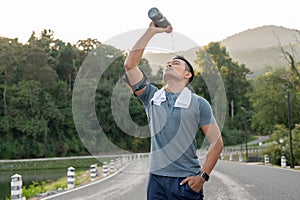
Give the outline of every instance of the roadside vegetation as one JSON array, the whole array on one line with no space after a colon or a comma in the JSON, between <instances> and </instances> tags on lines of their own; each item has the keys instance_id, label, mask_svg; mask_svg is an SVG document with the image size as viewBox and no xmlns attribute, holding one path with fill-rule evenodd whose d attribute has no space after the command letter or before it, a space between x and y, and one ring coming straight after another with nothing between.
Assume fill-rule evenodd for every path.
<instances>
[{"instance_id":1,"label":"roadside vegetation","mask_svg":"<svg viewBox=\"0 0 300 200\"><path fill-rule=\"evenodd\" d=\"M124 133L118 126L114 119L111 108L111 99L113 88L120 79L124 73L123 64L127 54L112 46L106 45L95 39L80 40L74 45L55 38L53 30L44 30L39 34L33 33L26 44L19 43L17 39L6 38L0 37L0 139L0 159L15 159L61 157L89 155L89 152L82 142L75 127L72 112L72 94L77 73L85 59L93 50L104 55L108 55L114 59L107 70L103 74L97 86L95 98L95 107L98 120L102 122L101 127L109 140L121 149L133 152L149 152L150 142L149 138L134 137ZM195 61L198 67L195 78L191 86L196 93L212 102L214 98L209 90L203 77L212 79L217 75L221 76L224 84L226 96L226 117L222 133L225 145L237 145L249 140L251 136L264 135L270 135L272 139L277 138L272 134L277 134L279 126L284 140L288 141L289 135L287 91L290 95L290 113L295 155L295 163L299 165L299 139L300 109L300 69L299 61L293 60L293 56L284 49L283 54L287 60L287 65L276 69L270 66L265 74L250 79L246 77L252 73L244 64L237 62L231 58L225 47L218 42L212 42L197 51ZM138 125L143 126L147 124L147 118L142 105L136 98L132 97L129 105L131 119ZM161 74L152 74L149 62L144 58L140 63L145 74L153 80L161 80ZM97 139L97 132L92 127L85 130ZM283 153L278 151L273 162L278 163L277 158ZM200 135L198 141L200 146L204 136ZM19 162L12 165L18 167ZM212 70L212 65L218 70ZM88 120L91 116L85 116Z\"/></svg>"}]
</instances>

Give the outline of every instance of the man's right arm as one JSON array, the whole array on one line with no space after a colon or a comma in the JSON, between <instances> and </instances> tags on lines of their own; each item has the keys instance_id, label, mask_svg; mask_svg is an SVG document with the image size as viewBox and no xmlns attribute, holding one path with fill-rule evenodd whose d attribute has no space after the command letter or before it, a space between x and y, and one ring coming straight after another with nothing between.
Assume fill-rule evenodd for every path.
<instances>
[{"instance_id":1,"label":"man's right arm","mask_svg":"<svg viewBox=\"0 0 300 200\"><path fill-rule=\"evenodd\" d=\"M138 65L143 55L144 51L145 48L150 40L156 33L167 32L169 32L168 33L172 31L171 27L163 28L155 27L154 23L152 22L151 22L149 27L147 30L140 39L136 43L126 59L124 65L125 69L130 85L135 85L139 83L143 78L143 74L139 68L138 69ZM137 91L135 91L135 94L138 95L142 93L146 88L146 87L143 88Z\"/></svg>"}]
</instances>

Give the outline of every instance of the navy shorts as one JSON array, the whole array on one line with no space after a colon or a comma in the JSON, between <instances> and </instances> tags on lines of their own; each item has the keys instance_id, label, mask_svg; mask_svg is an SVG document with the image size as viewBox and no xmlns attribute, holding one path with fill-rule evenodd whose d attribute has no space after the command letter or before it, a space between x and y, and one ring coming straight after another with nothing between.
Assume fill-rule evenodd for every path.
<instances>
[{"instance_id":1,"label":"navy shorts","mask_svg":"<svg viewBox=\"0 0 300 200\"><path fill-rule=\"evenodd\" d=\"M203 200L203 189L198 193L191 189L187 182L185 185L180 185L180 182L186 178L182 177L180 178L174 177L169 177L150 174L147 189L147 200Z\"/></svg>"}]
</instances>

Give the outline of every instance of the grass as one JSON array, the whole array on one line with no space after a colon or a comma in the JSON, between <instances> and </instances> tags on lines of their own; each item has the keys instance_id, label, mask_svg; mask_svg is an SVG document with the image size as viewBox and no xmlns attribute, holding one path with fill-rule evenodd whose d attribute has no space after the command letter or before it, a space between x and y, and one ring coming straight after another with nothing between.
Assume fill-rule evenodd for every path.
<instances>
[{"instance_id":1,"label":"grass","mask_svg":"<svg viewBox=\"0 0 300 200\"><path fill-rule=\"evenodd\" d=\"M51 169L58 169L63 168L65 169L72 166L76 169L90 168L90 163L96 164L100 168L104 161L109 162L111 158L107 158L99 160L93 157L87 158L79 157L81 158L72 158L68 159L68 158L60 160L52 160L42 159L34 161L30 160L13 161L9 160L10 161L1 160L0 165L0 171L9 171L13 169L16 170L28 170ZM63 190L67 189L68 182L67 179L67 175L55 181L47 181L37 182L35 181L27 187L23 186L23 196L30 200L34 200L38 199L37 195L42 194L48 191L52 191ZM84 185L90 182L90 170L84 171L75 171L75 186L79 186ZM9 197L5 199L11 199ZM100 177L95 178L99 179Z\"/></svg>"},{"instance_id":2,"label":"grass","mask_svg":"<svg viewBox=\"0 0 300 200\"><path fill-rule=\"evenodd\" d=\"M62 191L67 189L68 185L68 181L67 176L65 176L55 181L47 182L40 182L42 183L33 182L30 186L26 187L23 187L23 196L27 198L25 199L32 200L36 200L38 199L37 195L40 194L51 191L55 191L60 190ZM76 171L75 174L75 187L85 185L91 182L90 177L90 172L91 171L88 170L84 171ZM101 178L101 176L97 176L96 179L97 180Z\"/></svg>"},{"instance_id":3,"label":"grass","mask_svg":"<svg viewBox=\"0 0 300 200\"><path fill-rule=\"evenodd\" d=\"M15 160L17 161L9 160L0 160L0 171L21 170L27 170L50 169L57 169L61 168L65 169L72 166L76 169L89 169L91 164L95 164L98 166L98 170L99 174L95 177L97 181L103 177L101 171L102 166L104 162L110 163L111 159L115 159L115 157L109 157L101 158L101 161L93 157L72 157L70 158L60 158L40 159L32 160L34 159L26 160ZM62 191L67 189L68 185L68 181L67 176L66 176L54 181L51 180L38 182L33 182L28 186L23 186L23 197L29 200L36 200L43 196L46 196L52 193ZM75 171L75 187L85 185L91 182L90 174L90 170L81 171ZM8 196L7 200L11 199Z\"/></svg>"}]
</instances>

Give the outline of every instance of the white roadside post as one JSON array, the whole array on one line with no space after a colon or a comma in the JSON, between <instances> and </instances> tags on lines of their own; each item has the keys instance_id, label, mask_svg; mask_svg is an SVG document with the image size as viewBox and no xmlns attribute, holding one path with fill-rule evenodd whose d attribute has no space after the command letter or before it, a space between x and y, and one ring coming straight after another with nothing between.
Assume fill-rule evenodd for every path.
<instances>
[{"instance_id":1,"label":"white roadside post","mask_svg":"<svg viewBox=\"0 0 300 200\"><path fill-rule=\"evenodd\" d=\"M16 175L11 176L11 199L14 200L22 200L22 176L18 174L14 174Z\"/></svg>"},{"instance_id":2,"label":"white roadside post","mask_svg":"<svg viewBox=\"0 0 300 200\"><path fill-rule=\"evenodd\" d=\"M113 158L110 162L110 172L114 172L115 170L115 166Z\"/></svg>"},{"instance_id":3,"label":"white roadside post","mask_svg":"<svg viewBox=\"0 0 300 200\"><path fill-rule=\"evenodd\" d=\"M102 167L102 171L103 177L105 177L109 175L108 166L107 162L104 162Z\"/></svg>"},{"instance_id":4,"label":"white roadside post","mask_svg":"<svg viewBox=\"0 0 300 200\"><path fill-rule=\"evenodd\" d=\"M281 156L281 167L286 167L286 158L283 154L283 156Z\"/></svg>"},{"instance_id":5,"label":"white roadside post","mask_svg":"<svg viewBox=\"0 0 300 200\"><path fill-rule=\"evenodd\" d=\"M73 189L75 186L75 168L73 167L69 167L67 173L68 185L68 189Z\"/></svg>"},{"instance_id":6,"label":"white roadside post","mask_svg":"<svg viewBox=\"0 0 300 200\"><path fill-rule=\"evenodd\" d=\"M243 162L243 158L241 154L239 156L239 162Z\"/></svg>"},{"instance_id":7,"label":"white roadside post","mask_svg":"<svg viewBox=\"0 0 300 200\"><path fill-rule=\"evenodd\" d=\"M265 165L268 165L269 163L269 156L268 155L264 155L264 161Z\"/></svg>"},{"instance_id":8,"label":"white roadside post","mask_svg":"<svg viewBox=\"0 0 300 200\"><path fill-rule=\"evenodd\" d=\"M233 158L231 153L229 156L229 161L233 161Z\"/></svg>"},{"instance_id":9,"label":"white roadside post","mask_svg":"<svg viewBox=\"0 0 300 200\"><path fill-rule=\"evenodd\" d=\"M92 182L96 180L96 165L94 164L90 166L90 177Z\"/></svg>"},{"instance_id":10,"label":"white roadside post","mask_svg":"<svg viewBox=\"0 0 300 200\"><path fill-rule=\"evenodd\" d=\"M122 164L120 156L117 160L117 168L120 169L122 165L121 162Z\"/></svg>"}]
</instances>

